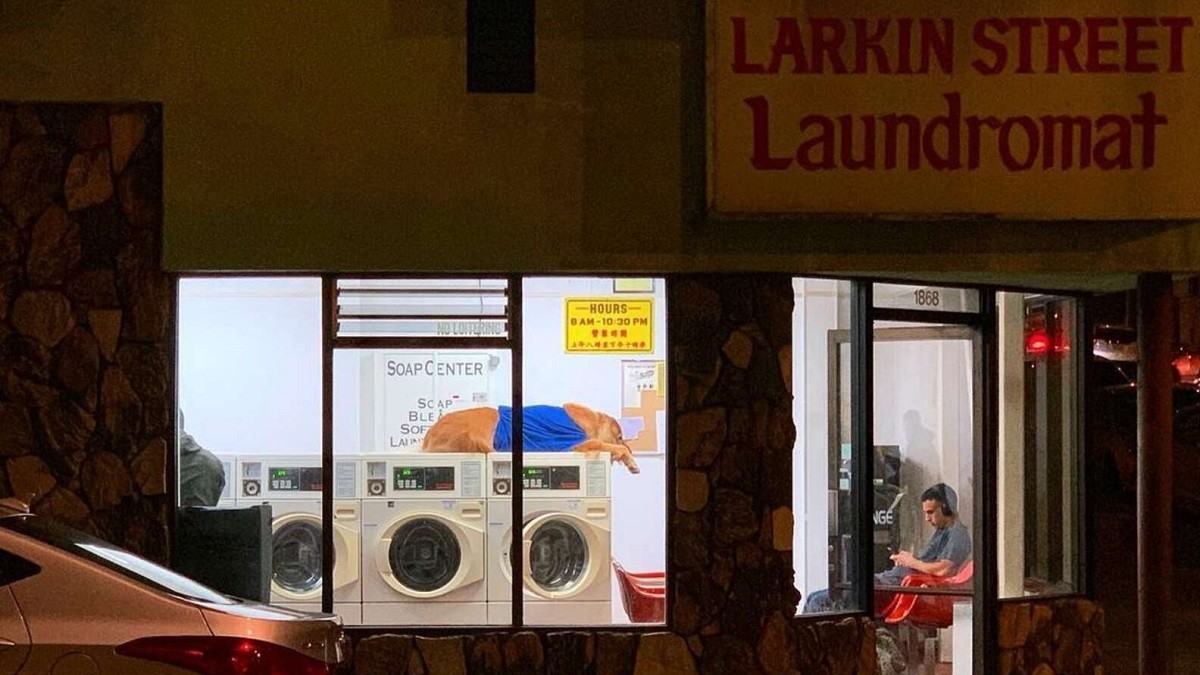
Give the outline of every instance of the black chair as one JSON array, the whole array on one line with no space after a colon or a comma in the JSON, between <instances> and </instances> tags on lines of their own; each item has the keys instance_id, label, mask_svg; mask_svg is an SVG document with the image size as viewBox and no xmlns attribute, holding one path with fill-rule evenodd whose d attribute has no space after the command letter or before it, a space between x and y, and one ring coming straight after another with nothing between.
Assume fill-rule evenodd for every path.
<instances>
[{"instance_id":1,"label":"black chair","mask_svg":"<svg viewBox=\"0 0 1200 675\"><path fill-rule=\"evenodd\" d=\"M272 565L271 505L256 505L241 508L187 507L179 509L175 551L172 555L174 570L222 593L249 600L266 603L270 601L270 584Z\"/></svg>"}]
</instances>

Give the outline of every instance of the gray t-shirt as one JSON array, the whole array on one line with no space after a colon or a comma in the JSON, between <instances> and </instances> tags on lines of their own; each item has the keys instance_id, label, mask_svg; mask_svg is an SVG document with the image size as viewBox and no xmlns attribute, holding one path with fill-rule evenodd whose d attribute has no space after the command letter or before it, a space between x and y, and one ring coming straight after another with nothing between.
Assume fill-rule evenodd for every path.
<instances>
[{"instance_id":1,"label":"gray t-shirt","mask_svg":"<svg viewBox=\"0 0 1200 675\"><path fill-rule=\"evenodd\" d=\"M948 574L956 574L963 564L972 557L972 541L968 529L956 519L949 527L936 530L923 551L915 557L923 562L931 562L944 559L953 562L953 567ZM876 576L882 583L897 584L906 576L915 571L909 567L897 566Z\"/></svg>"}]
</instances>

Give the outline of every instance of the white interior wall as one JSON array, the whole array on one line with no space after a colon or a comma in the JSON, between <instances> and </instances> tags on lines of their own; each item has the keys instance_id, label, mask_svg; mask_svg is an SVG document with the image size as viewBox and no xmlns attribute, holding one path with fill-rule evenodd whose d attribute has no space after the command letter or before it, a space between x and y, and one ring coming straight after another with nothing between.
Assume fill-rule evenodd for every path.
<instances>
[{"instance_id":1,"label":"white interior wall","mask_svg":"<svg viewBox=\"0 0 1200 675\"><path fill-rule=\"evenodd\" d=\"M180 280L178 311L178 400L185 415L186 429L203 447L220 454L319 454L321 449L321 306L319 277L240 278L188 278Z\"/></svg>"},{"instance_id":2,"label":"white interior wall","mask_svg":"<svg viewBox=\"0 0 1200 675\"><path fill-rule=\"evenodd\" d=\"M904 462L901 472L901 488L906 494L900 505L901 545L906 549L921 550L931 534L920 508L920 495L928 486L943 481L957 490L962 521L971 528L971 466L972 432L970 346L966 341L876 341L875 345L875 410L874 441L876 445L899 445Z\"/></svg>"},{"instance_id":3,"label":"white interior wall","mask_svg":"<svg viewBox=\"0 0 1200 675\"><path fill-rule=\"evenodd\" d=\"M794 513L793 554L796 587L804 597L829 585L829 510L828 505L830 440L829 435L830 396L828 338L829 330L840 328L838 291L840 282L833 280L797 278L792 281L794 290L792 379L793 385L793 418L796 425L796 437L793 465L793 509Z\"/></svg>"},{"instance_id":4,"label":"white interior wall","mask_svg":"<svg viewBox=\"0 0 1200 675\"><path fill-rule=\"evenodd\" d=\"M942 440L941 475L943 480L954 487L958 494L960 521L971 527L973 522L974 488L973 475L974 445L973 404L973 384L972 343L966 340L955 340L937 342L938 380L941 386L940 401L939 434Z\"/></svg>"}]
</instances>

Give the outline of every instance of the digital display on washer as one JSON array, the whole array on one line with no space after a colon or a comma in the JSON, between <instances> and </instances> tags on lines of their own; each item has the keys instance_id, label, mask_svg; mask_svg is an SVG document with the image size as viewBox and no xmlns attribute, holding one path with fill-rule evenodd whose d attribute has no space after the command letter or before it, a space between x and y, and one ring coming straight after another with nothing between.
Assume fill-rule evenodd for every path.
<instances>
[{"instance_id":1,"label":"digital display on washer","mask_svg":"<svg viewBox=\"0 0 1200 675\"><path fill-rule=\"evenodd\" d=\"M454 467L393 467L393 489L397 491L451 491L455 489Z\"/></svg>"},{"instance_id":2,"label":"digital display on washer","mask_svg":"<svg viewBox=\"0 0 1200 675\"><path fill-rule=\"evenodd\" d=\"M523 482L523 487L528 490L577 490L580 486L580 468L576 466L561 466L539 467L524 467Z\"/></svg>"},{"instance_id":3,"label":"digital display on washer","mask_svg":"<svg viewBox=\"0 0 1200 675\"><path fill-rule=\"evenodd\" d=\"M268 471L268 481L269 489L273 491L311 491L320 492L322 488L322 469L318 467L270 467Z\"/></svg>"}]
</instances>

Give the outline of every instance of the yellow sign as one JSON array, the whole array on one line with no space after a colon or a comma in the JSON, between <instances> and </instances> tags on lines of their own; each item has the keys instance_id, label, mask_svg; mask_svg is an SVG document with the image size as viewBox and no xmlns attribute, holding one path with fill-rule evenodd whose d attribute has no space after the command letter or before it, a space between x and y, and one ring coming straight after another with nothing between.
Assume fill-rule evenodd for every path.
<instances>
[{"instance_id":1,"label":"yellow sign","mask_svg":"<svg viewBox=\"0 0 1200 675\"><path fill-rule=\"evenodd\" d=\"M651 353L653 349L653 298L632 299L623 297L606 297L602 298L567 298L565 308L565 352L570 353Z\"/></svg>"},{"instance_id":2,"label":"yellow sign","mask_svg":"<svg viewBox=\"0 0 1200 675\"><path fill-rule=\"evenodd\" d=\"M1033 3L936 2L903 0L710 0L709 25L709 208L720 213L992 214L1015 218L1078 219L1140 219L1200 217L1196 154L1200 144L1200 4L1170 0L1135 7L1123 0L1062 0L1051 7Z\"/></svg>"}]
</instances>

